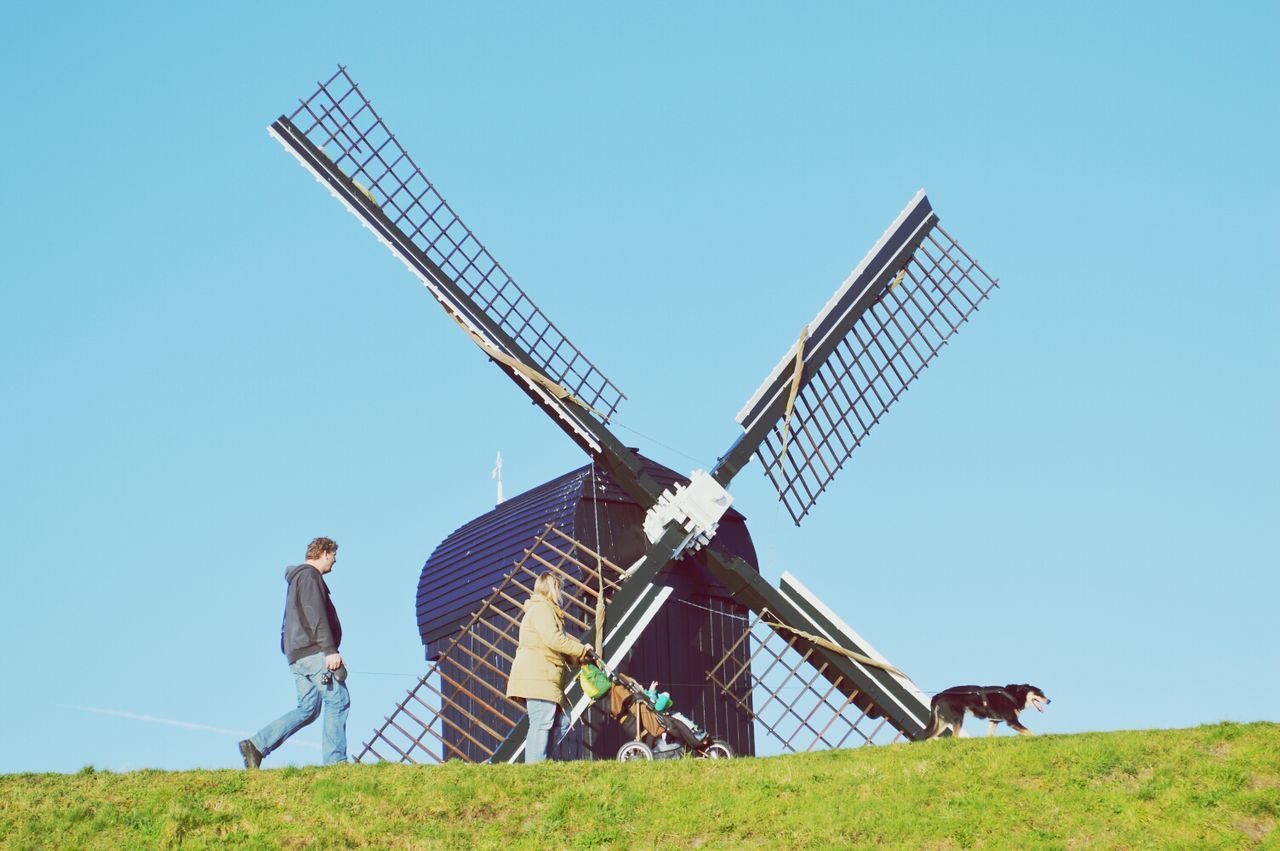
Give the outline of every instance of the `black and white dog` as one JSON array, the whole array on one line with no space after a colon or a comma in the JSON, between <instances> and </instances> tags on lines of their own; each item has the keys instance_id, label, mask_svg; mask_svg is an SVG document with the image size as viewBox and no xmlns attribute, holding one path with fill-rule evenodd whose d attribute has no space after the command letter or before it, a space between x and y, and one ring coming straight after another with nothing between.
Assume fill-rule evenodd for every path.
<instances>
[{"instance_id":1,"label":"black and white dog","mask_svg":"<svg viewBox=\"0 0 1280 851\"><path fill-rule=\"evenodd\" d=\"M988 736L993 736L997 724L1003 721L1020 734L1031 735L1030 731L1018 721L1018 712L1033 707L1040 711L1051 702L1040 688L1027 684L1010 684L1003 686L958 686L947 689L933 696L931 703L931 719L921 739L926 740L938 737L950 726L953 736L958 736L966 713L989 720Z\"/></svg>"}]
</instances>

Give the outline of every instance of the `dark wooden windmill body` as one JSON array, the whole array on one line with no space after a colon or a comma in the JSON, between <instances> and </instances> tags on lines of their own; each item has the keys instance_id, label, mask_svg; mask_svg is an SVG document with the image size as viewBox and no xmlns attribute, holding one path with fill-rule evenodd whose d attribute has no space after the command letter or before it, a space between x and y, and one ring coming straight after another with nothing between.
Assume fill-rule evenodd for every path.
<instances>
[{"instance_id":1,"label":"dark wooden windmill body","mask_svg":"<svg viewBox=\"0 0 1280 851\"><path fill-rule=\"evenodd\" d=\"M606 474L587 465L507 500L451 533L426 560L418 583L417 616L427 661L436 662L462 628L538 535L551 525L618 565L632 565L644 555L647 544L642 527L645 511ZM646 683L657 680L676 697L681 710L700 721L742 755L755 753L752 722L733 702L752 699L745 683L730 694L709 683L705 674L746 636L749 612L706 570L705 557L696 552L670 566L656 581L673 591L626 659L627 673ZM599 711L587 712L564 746L582 758L612 758L629 734ZM441 685L445 704L468 706L468 696L458 684L468 677L484 677L495 689L504 687L507 664L489 657L496 670L485 670L476 659L463 657L457 664L461 670ZM731 508L722 520L717 538L723 549L755 565L757 557L743 516ZM489 757L459 733L461 718L457 726L445 726L444 739L479 762ZM689 480L646 458L645 471L664 487ZM519 618L519 595L495 605L508 615ZM583 582L586 571L570 566L570 575Z\"/></svg>"},{"instance_id":2,"label":"dark wooden windmill body","mask_svg":"<svg viewBox=\"0 0 1280 851\"><path fill-rule=\"evenodd\" d=\"M525 724L522 707L506 698L501 687L515 647L519 608L539 571L560 574L568 590L566 628L597 644L608 665L651 666L637 675L680 680L719 654L694 685L716 696L698 705L722 735L737 735L738 723L716 714L726 707L753 726L738 739L743 752L752 752L752 736L767 734L785 750L837 747L921 736L929 704L915 685L795 578L785 574L776 586L764 579L727 487L755 458L795 522L800 524L870 432L997 285L942 227L923 189L916 194L818 313L737 416L742 432L711 469L677 478L620 441L609 426L624 396L530 299L427 179L342 67L291 114L275 120L268 131L419 279L468 338L592 460L587 469L612 494L618 525L601 536L586 518L581 469L535 490L454 532L430 557L420 583L417 615L431 662L427 672L366 744L359 759L516 761L522 758ZM682 669L673 657L689 653L718 622L725 626L704 654ZM576 721L591 705L579 686L565 691ZM664 612L691 607L703 599L713 614L702 621ZM597 754L605 747L587 725L582 747ZM669 333L699 333L693 326Z\"/></svg>"}]
</instances>

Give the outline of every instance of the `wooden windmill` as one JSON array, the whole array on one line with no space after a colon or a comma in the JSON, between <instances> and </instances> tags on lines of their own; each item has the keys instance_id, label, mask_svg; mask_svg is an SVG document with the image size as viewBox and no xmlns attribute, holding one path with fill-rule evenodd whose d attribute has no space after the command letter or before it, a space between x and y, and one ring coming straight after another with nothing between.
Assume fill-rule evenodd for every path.
<instances>
[{"instance_id":1,"label":"wooden windmill","mask_svg":"<svg viewBox=\"0 0 1280 851\"><path fill-rule=\"evenodd\" d=\"M751 724L790 750L846 746L921 735L929 704L918 688L789 574L775 588L758 573L751 544L723 532L738 523L727 486L756 457L798 525L873 427L997 285L942 228L923 189L915 195L814 319L736 417L743 431L711 469L679 477L623 444L608 426L624 396L534 304L423 175L345 70L341 67L293 112L272 122L269 132L418 277L463 332L590 457L590 465L565 478L583 494L589 476L592 510L611 487L636 513L617 543L608 547L584 532L587 523L534 523L481 596L455 603L427 640L432 666L365 745L359 759L513 761L522 758L524 711L501 694L514 649L518 610L537 572L558 571L571 593L567 622L615 667L646 641L671 600L707 609L703 622L717 638L662 636L698 645L707 700L700 714L749 727L736 747L751 752ZM515 497L476 527L510 530L522 522L516 510L535 501ZM607 745L589 716L580 733L584 752L606 756ZM590 703L573 685L568 693L578 719Z\"/></svg>"}]
</instances>

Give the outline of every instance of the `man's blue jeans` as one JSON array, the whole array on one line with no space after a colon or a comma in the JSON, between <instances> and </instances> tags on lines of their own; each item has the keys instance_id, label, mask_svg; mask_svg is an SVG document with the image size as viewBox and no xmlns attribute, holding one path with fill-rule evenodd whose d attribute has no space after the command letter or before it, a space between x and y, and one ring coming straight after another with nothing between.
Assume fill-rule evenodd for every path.
<instances>
[{"instance_id":1,"label":"man's blue jeans","mask_svg":"<svg viewBox=\"0 0 1280 851\"><path fill-rule=\"evenodd\" d=\"M303 727L313 722L319 715L323 703L324 713L322 738L323 760L325 765L346 762L346 721L350 703L349 692L345 685L334 679L327 685L321 684L320 679L325 670L325 653L305 657L290 665L290 669L294 676L298 699L297 707L266 726L252 737L251 741L264 756L279 748L286 739Z\"/></svg>"},{"instance_id":2,"label":"man's blue jeans","mask_svg":"<svg viewBox=\"0 0 1280 851\"><path fill-rule=\"evenodd\" d=\"M531 698L526 700L528 716L528 729L525 748L525 763L529 764L541 762L548 758L560 759L559 744L569 731L569 716L558 703Z\"/></svg>"}]
</instances>

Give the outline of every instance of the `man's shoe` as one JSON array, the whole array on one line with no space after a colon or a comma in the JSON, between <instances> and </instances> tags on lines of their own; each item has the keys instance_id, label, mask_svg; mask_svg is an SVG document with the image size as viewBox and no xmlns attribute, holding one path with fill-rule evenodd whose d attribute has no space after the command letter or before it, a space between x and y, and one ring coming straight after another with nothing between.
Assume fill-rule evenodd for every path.
<instances>
[{"instance_id":1,"label":"man's shoe","mask_svg":"<svg viewBox=\"0 0 1280 851\"><path fill-rule=\"evenodd\" d=\"M258 769L260 765L263 755L250 739L239 741L239 749L244 761L244 765L246 769Z\"/></svg>"}]
</instances>

